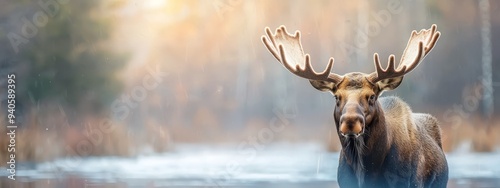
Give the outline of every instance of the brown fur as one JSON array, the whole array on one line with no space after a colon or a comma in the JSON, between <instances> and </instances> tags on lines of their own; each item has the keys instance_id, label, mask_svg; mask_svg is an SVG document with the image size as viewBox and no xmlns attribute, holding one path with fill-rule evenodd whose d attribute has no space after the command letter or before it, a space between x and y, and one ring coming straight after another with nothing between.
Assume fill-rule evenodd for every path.
<instances>
[{"instance_id":1,"label":"brown fur","mask_svg":"<svg viewBox=\"0 0 500 188\"><path fill-rule=\"evenodd\" d=\"M395 175L403 183L402 187L446 187L448 176L447 163L442 148L440 132L436 119L429 115L413 113L408 105L398 98L390 97L378 99L383 91L396 89L401 83L405 74L413 70L434 47L440 35L435 24L429 30L413 31L397 68L396 68L394 55L389 56L387 69L382 68L378 54L374 53L374 60L376 71L370 74L355 72L346 74L342 76L331 72L334 61L331 57L325 70L319 74L312 69L309 55L304 54L300 39L300 32L296 31L294 35L289 34L284 26L279 27L274 35L268 27L266 31L267 36L262 36L262 41L271 54L287 69L296 75L310 80L311 85L321 91L329 91L335 96L336 100L334 115L337 131L342 147L339 165L338 180L340 186L355 187L398 187L388 176ZM305 62L304 66L299 66Z\"/></svg>"},{"instance_id":2,"label":"brown fur","mask_svg":"<svg viewBox=\"0 0 500 188\"><path fill-rule=\"evenodd\" d=\"M390 97L391 102L390 106L386 105L384 108L384 112L387 124L388 131L393 142L398 145L404 145L403 149L400 153L401 160L409 160L416 157L419 161L418 164L417 177L421 179L429 174L433 169L440 171L444 168L443 164L444 158L436 152L442 152L441 143L441 135L439 126L436 118L428 114L413 113L408 105L400 99L396 97ZM401 121L401 119L405 119L408 121Z\"/></svg>"},{"instance_id":3,"label":"brown fur","mask_svg":"<svg viewBox=\"0 0 500 188\"><path fill-rule=\"evenodd\" d=\"M365 172L384 170L382 166L387 157L396 157L396 160L404 164L416 164L415 172L408 172L415 175L416 180L420 186L424 186L425 182L431 182L439 172L447 171L447 165L442 148L441 139L441 132L437 120L430 115L412 112L408 104L396 97L382 97L374 102L371 106L369 96L374 95L379 96L383 91L396 87L400 84L393 81L399 82L403 79L388 81L377 84L372 83L366 79L367 74L359 73L350 73L345 75L343 81L329 89L337 97L337 103L334 114L335 121L339 132L339 137L343 146L343 151L341 155L345 155L347 163L357 169L355 173L359 182L359 186L363 185L364 177ZM365 122L362 127L364 133L369 135L369 140L365 139L361 144L361 148L355 156L348 155L353 150L345 151L348 141L341 133L349 132L340 120L340 117L345 116L349 117L360 113L364 114ZM390 156L390 149L395 146L397 149L397 156ZM312 86L323 88L328 87L317 83ZM369 161L362 161L363 157L358 155L367 156ZM351 126L352 131L357 132L356 126ZM364 110L361 112L357 112L358 107ZM361 166L356 166L356 162L362 164Z\"/></svg>"}]
</instances>

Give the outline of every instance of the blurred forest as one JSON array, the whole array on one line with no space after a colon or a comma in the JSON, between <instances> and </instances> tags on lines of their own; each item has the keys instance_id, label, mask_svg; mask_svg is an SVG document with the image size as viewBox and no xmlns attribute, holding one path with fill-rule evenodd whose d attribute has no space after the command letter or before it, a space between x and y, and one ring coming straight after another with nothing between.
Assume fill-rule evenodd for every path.
<instances>
[{"instance_id":1,"label":"blurred forest","mask_svg":"<svg viewBox=\"0 0 500 188\"><path fill-rule=\"evenodd\" d=\"M289 73L267 51L260 40L266 26L274 29L284 24L290 31L301 30L304 51L309 53L316 71L325 67L329 56L336 59L333 71L342 74L353 71L374 72L373 53L378 52L383 60L393 53L399 59L412 30L428 28L435 23L442 35L436 46L420 66L409 74L397 90L384 93L401 97L417 112L431 113L442 122L445 151L452 151L465 142L471 142L474 151L494 151L500 144L500 123L496 117L500 112L500 92L495 92L500 86L500 34L500 1L490 1L486 8L477 0L421 0L285 1L249 1L229 0L203 1L189 0L107 1L5 0L0 3L0 91L2 108L6 109L6 74L16 73L16 119L20 128L18 135L19 160L44 161L59 157L75 156L114 155L127 156L150 152L163 152L173 148L176 143L221 143L242 141L270 124L274 118L285 115L289 122L282 133L274 135L274 141L321 141L334 152L339 148L332 117L334 99L329 93L321 93L312 88L308 82ZM484 80L483 62L490 60L493 90L488 90ZM0 134L5 135L6 120L0 122ZM486 91L493 94L489 103L483 103ZM9 141L2 135L0 146ZM2 147L0 153L7 152Z\"/></svg>"}]
</instances>

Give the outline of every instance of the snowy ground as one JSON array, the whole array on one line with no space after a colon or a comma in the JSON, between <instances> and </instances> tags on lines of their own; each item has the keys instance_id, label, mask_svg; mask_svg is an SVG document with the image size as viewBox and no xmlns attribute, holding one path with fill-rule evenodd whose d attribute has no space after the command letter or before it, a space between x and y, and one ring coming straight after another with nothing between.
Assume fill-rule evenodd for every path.
<instances>
[{"instance_id":1,"label":"snowy ground","mask_svg":"<svg viewBox=\"0 0 500 188\"><path fill-rule=\"evenodd\" d=\"M74 187L182 187L186 186L197 187L216 187L221 186L242 187L336 187L337 165L339 153L327 153L320 144L276 144L259 148L231 146L213 146L183 145L179 146L172 152L161 154L140 156L135 158L121 158L113 157L78 159L63 159L52 162L39 164L22 164L17 170L17 176L16 185L29 182L39 184L47 184L65 187L69 186ZM447 155L450 168L450 187L500 187L500 152L490 153L455 152ZM14 185L9 180L2 178L0 185ZM3 178L8 175L5 168L0 169L0 174Z\"/></svg>"}]
</instances>

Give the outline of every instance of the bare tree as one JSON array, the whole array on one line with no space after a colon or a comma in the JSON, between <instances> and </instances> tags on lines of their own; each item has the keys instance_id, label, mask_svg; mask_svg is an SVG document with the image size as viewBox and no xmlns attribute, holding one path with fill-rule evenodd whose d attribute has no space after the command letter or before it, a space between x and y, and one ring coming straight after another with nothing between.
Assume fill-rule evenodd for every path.
<instances>
[{"instance_id":1,"label":"bare tree","mask_svg":"<svg viewBox=\"0 0 500 188\"><path fill-rule=\"evenodd\" d=\"M479 4L481 23L481 28L482 50L482 73L483 71L482 80L482 84L484 88L483 93L482 101L483 105L483 113L490 119L494 111L494 103L492 81L492 60L491 37L491 28L490 9L490 5L489 0L480 0Z\"/></svg>"}]
</instances>

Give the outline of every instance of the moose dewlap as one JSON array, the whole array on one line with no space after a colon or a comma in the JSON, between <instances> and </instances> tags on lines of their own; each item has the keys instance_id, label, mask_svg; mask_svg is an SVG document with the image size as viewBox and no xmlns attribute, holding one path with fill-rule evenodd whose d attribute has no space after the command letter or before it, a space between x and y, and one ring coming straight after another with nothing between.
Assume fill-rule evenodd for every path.
<instances>
[{"instance_id":1,"label":"moose dewlap","mask_svg":"<svg viewBox=\"0 0 500 188\"><path fill-rule=\"evenodd\" d=\"M331 57L324 72L318 73L312 69L309 54L304 54L300 39L300 32L296 31L294 35L289 34L284 26L279 27L273 34L269 28L265 29L267 36L262 36L262 40L269 52L290 72L309 81L313 87L321 91L329 91L335 96L334 119L337 131L342 147L340 154L338 172L338 182L341 187L446 187L448 179L448 165L441 144L441 133L436 119L429 114L413 113L408 105L397 97L379 97L383 91L396 89L401 83L404 76L415 68L434 47L440 35L435 24L429 29L424 29L419 32L413 31L399 63L396 68L394 55L389 56L387 69L382 68L378 54L374 53L375 72L368 74L355 72L339 75L331 72L335 60Z\"/></svg>"}]
</instances>

